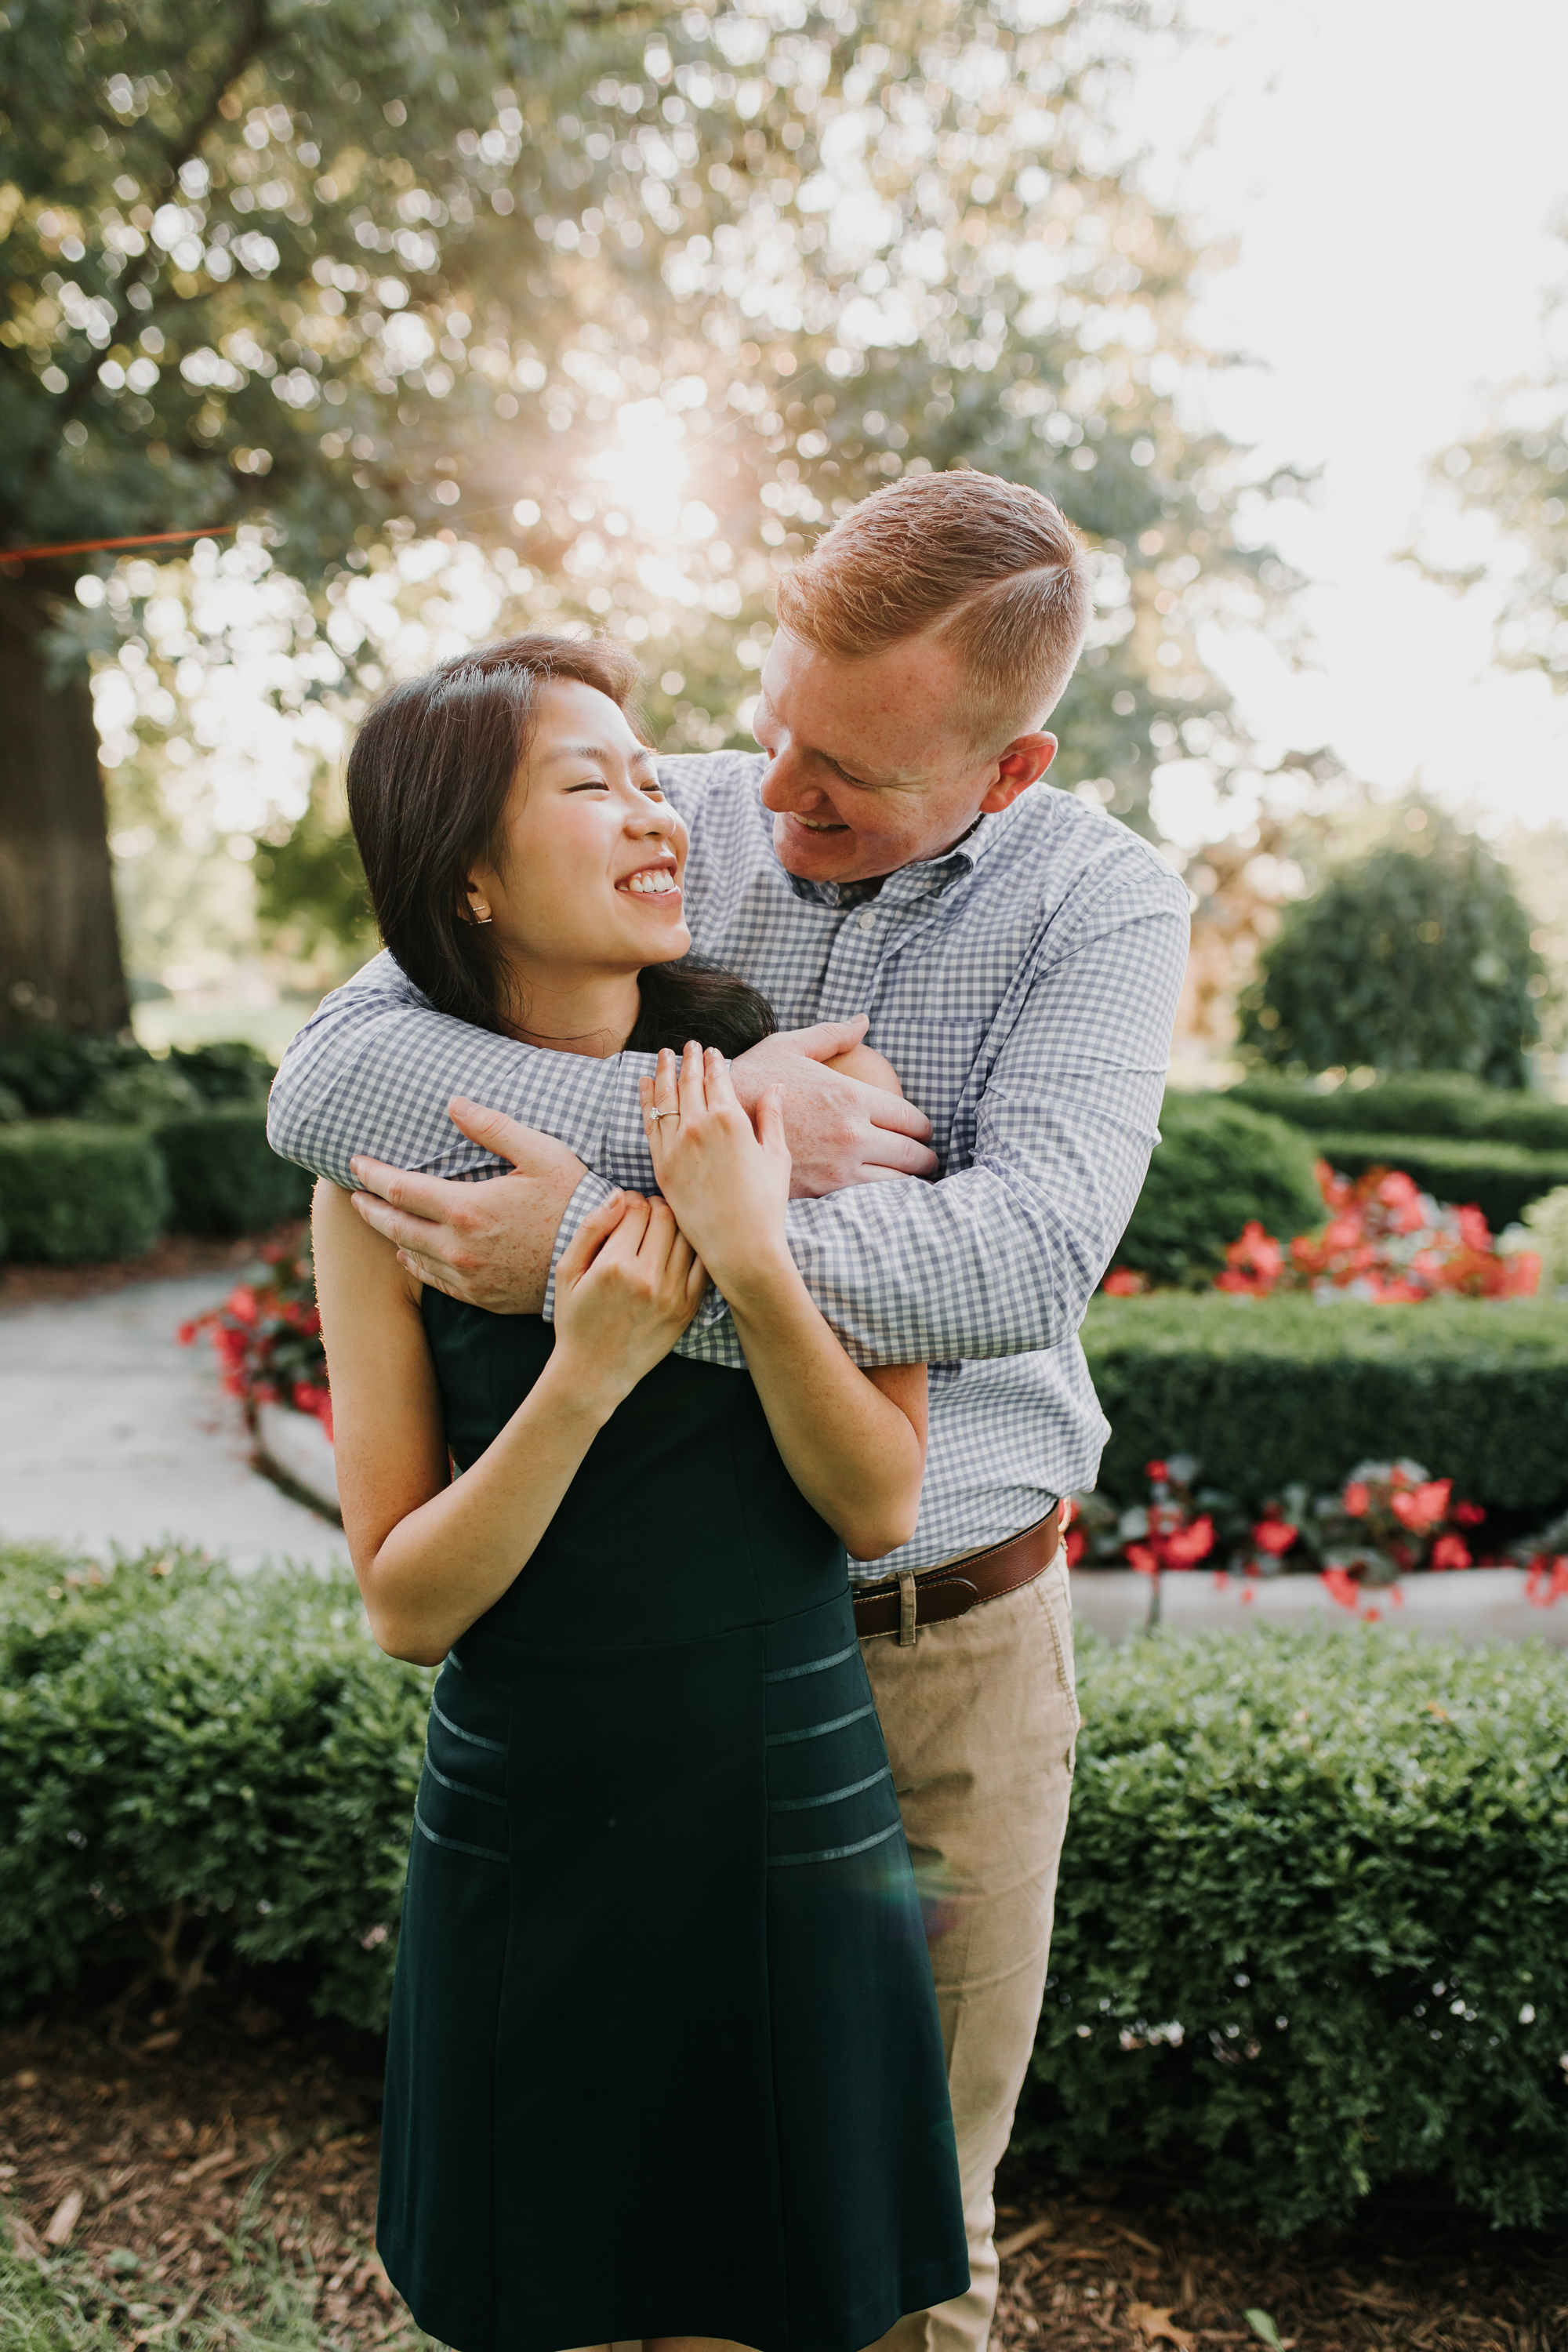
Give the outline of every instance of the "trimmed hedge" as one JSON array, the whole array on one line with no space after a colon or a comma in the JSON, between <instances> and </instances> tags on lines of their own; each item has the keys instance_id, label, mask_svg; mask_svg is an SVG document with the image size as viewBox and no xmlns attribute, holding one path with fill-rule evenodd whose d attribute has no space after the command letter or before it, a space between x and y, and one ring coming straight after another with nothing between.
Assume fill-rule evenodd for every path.
<instances>
[{"instance_id":1,"label":"trimmed hedge","mask_svg":"<svg viewBox=\"0 0 1568 2352\"><path fill-rule=\"evenodd\" d=\"M1194 2200L1284 2231L1344 2212L1369 2185L1396 2173L1427 2176L1500 2221L1535 2222L1568 2211L1568 2095L1559 2060L1568 2038L1568 1655L1418 1650L1356 1634L1317 1640L1263 1636L1086 1649L1076 1791L1058 1895L1052 1979L1018 2136L1073 2171L1152 2156L1181 2160ZM122 1561L108 1574L38 1551L0 1553L0 2006L16 2013L107 1965L142 1970L153 1952L185 1990L228 1959L292 1962L313 1985L317 2011L374 2027L384 2020L430 1676L374 1649L352 1581L276 1570L240 1579L187 1555Z\"/></svg>"},{"instance_id":2,"label":"trimmed hedge","mask_svg":"<svg viewBox=\"0 0 1568 2352\"><path fill-rule=\"evenodd\" d=\"M1364 1088L1343 1086L1327 1092L1278 1079L1253 1079L1227 1090L1224 1098L1319 1133L1414 1136L1501 1143L1529 1150L1568 1152L1568 1106L1539 1094L1489 1087L1463 1075L1427 1074L1394 1076Z\"/></svg>"},{"instance_id":3,"label":"trimmed hedge","mask_svg":"<svg viewBox=\"0 0 1568 2352\"><path fill-rule=\"evenodd\" d=\"M195 1234L242 1234L309 1213L313 1180L308 1171L274 1153L267 1140L265 1107L237 1103L161 1121L153 1132L166 1173L173 1203L172 1223L175 1230Z\"/></svg>"},{"instance_id":4,"label":"trimmed hedge","mask_svg":"<svg viewBox=\"0 0 1568 2352\"><path fill-rule=\"evenodd\" d=\"M384 2022L431 1675L385 1658L372 1643L352 1579L282 1570L237 1578L192 1554L149 1554L104 1572L43 1549L0 1552L0 2009L13 2012L72 1984L85 1969L121 1962L140 1971L161 1945L171 1973L198 1979L205 1948L304 1965L320 2010L371 2027Z\"/></svg>"},{"instance_id":5,"label":"trimmed hedge","mask_svg":"<svg viewBox=\"0 0 1568 2352\"><path fill-rule=\"evenodd\" d=\"M166 1229L171 1200L163 1158L148 1130L60 1119L31 1121L0 1127L0 1221L6 1228L9 1255L17 1259L58 1263L138 1255Z\"/></svg>"},{"instance_id":6,"label":"trimmed hedge","mask_svg":"<svg viewBox=\"0 0 1568 2352\"><path fill-rule=\"evenodd\" d=\"M1044 2149L1065 2175L1158 2158L1180 2164L1193 2201L1287 2234L1317 2219L1341 2219L1373 2185L1422 2178L1498 2222L1538 2226L1568 2214L1568 1657L1542 1648L1470 1653L1354 1633L1334 1637L1159 1638L1086 1656L1075 1788L1057 1903L1051 1979L1015 2144Z\"/></svg>"},{"instance_id":7,"label":"trimmed hedge","mask_svg":"<svg viewBox=\"0 0 1568 2352\"><path fill-rule=\"evenodd\" d=\"M1271 1231L1292 1234L1321 1222L1325 1212L1313 1171L1316 1155L1308 1139L1286 1123L1261 1116L1215 1093L1167 1093L1160 1115L1162 1139L1154 1152L1144 1185L1115 1257L1115 1265L1142 1272L1158 1284L1208 1283L1248 1220L1256 1218Z\"/></svg>"},{"instance_id":8,"label":"trimmed hedge","mask_svg":"<svg viewBox=\"0 0 1568 2352\"><path fill-rule=\"evenodd\" d=\"M1313 1488L1332 1488L1359 1460L1411 1456L1455 1481L1455 1492L1489 1507L1555 1514L1568 1500L1568 1317L1553 1303L1450 1300L1388 1307L1292 1295L1260 1300L1216 1294L1094 1301L1081 1334L1092 1379L1114 1432L1100 1465L1100 1488L1126 1505L1146 1499L1146 1461L1187 1452L1201 1461L1203 1482L1258 1506L1298 1479Z\"/></svg>"},{"instance_id":9,"label":"trimmed hedge","mask_svg":"<svg viewBox=\"0 0 1568 2352\"><path fill-rule=\"evenodd\" d=\"M1425 1191L1441 1201L1480 1207L1494 1233L1521 1219L1530 1202L1568 1181L1568 1152L1531 1151L1508 1144L1352 1131L1315 1133L1311 1141L1337 1171L1353 1176L1377 1165L1403 1170Z\"/></svg>"}]
</instances>

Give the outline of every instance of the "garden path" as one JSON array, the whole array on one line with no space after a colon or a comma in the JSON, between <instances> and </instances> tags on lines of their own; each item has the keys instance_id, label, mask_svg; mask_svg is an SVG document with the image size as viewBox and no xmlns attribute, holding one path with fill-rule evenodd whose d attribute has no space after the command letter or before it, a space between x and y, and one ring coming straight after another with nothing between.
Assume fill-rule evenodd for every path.
<instances>
[{"instance_id":1,"label":"garden path","mask_svg":"<svg viewBox=\"0 0 1568 2352\"><path fill-rule=\"evenodd\" d=\"M0 1311L0 1539L48 1538L100 1557L174 1539L226 1554L241 1569L284 1558L320 1567L347 1559L342 1535L257 1473L239 1405L222 1391L209 1347L178 1345L177 1327L223 1299L235 1279L230 1272L141 1283L102 1295Z\"/></svg>"}]
</instances>

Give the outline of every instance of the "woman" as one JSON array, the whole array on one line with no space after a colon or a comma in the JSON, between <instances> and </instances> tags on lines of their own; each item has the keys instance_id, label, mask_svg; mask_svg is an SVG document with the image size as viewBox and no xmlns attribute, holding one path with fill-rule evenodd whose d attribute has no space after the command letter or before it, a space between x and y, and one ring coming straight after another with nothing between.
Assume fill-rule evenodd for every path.
<instances>
[{"instance_id":1,"label":"woman","mask_svg":"<svg viewBox=\"0 0 1568 2352\"><path fill-rule=\"evenodd\" d=\"M962 2293L969 2276L936 2011L902 1829L853 1625L844 1549L875 1558L912 1532L924 1460L925 1370L858 1370L811 1304L784 1241L790 1165L775 1100L750 1125L722 1061L772 1026L766 1006L731 978L682 969L684 835L626 711L637 668L616 649L534 635L458 660L387 697L364 724L349 765L350 804L384 938L437 1006L544 1047L588 1055L664 1047L642 1097L662 1202L622 1194L585 1221L557 1266L552 1320L489 1314L420 1287L332 1187L318 1188L316 1252L345 1527L374 1633L389 1653L441 1668L416 1810L391 2025L379 2247L421 2325L462 2352L548 2352L607 2342L859 2352L902 2315ZM731 1307L751 1377L670 1354L712 1276Z\"/></svg>"}]
</instances>

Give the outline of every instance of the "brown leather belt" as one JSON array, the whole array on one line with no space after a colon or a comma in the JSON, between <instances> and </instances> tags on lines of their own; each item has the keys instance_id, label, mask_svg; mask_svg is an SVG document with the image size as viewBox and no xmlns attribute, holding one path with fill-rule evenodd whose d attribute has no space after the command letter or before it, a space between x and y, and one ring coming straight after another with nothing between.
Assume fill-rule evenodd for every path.
<instances>
[{"instance_id":1,"label":"brown leather belt","mask_svg":"<svg viewBox=\"0 0 1568 2352\"><path fill-rule=\"evenodd\" d=\"M919 1573L907 1573L885 1583L857 1588L853 1596L856 1624L859 1636L897 1634L902 1646L915 1641L917 1625L958 1618L983 1601L1000 1597L1031 1583L1052 1563L1058 1547L1062 1507L1058 1503L1046 1517L1005 1542L964 1559Z\"/></svg>"}]
</instances>

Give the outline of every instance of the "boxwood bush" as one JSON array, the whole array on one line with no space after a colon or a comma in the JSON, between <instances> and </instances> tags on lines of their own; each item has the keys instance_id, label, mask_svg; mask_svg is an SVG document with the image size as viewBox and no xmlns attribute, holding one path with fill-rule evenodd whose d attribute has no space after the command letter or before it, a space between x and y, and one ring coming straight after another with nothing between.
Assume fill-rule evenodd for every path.
<instances>
[{"instance_id":1,"label":"boxwood bush","mask_svg":"<svg viewBox=\"0 0 1568 2352\"><path fill-rule=\"evenodd\" d=\"M1265 1117L1217 1094L1167 1093L1160 1115L1162 1140L1154 1152L1145 1183L1114 1263L1147 1275L1156 1284L1207 1283L1225 1261L1225 1251L1254 1217L1273 1233L1293 1234L1321 1222L1326 1213L1313 1171L1317 1154L1309 1138L1285 1122Z\"/></svg>"},{"instance_id":2,"label":"boxwood bush","mask_svg":"<svg viewBox=\"0 0 1568 2352\"><path fill-rule=\"evenodd\" d=\"M162 1120L154 1130L173 1200L172 1223L177 1231L198 1234L237 1234L258 1231L287 1218L308 1214L313 1179L305 1170L274 1153L267 1140L265 1106L234 1102Z\"/></svg>"},{"instance_id":3,"label":"boxwood bush","mask_svg":"<svg viewBox=\"0 0 1568 2352\"><path fill-rule=\"evenodd\" d=\"M1500 2222L1536 2226L1568 2216L1568 1656L1542 1648L1468 1653L1353 1631L1337 1636L1146 1641L1086 1656L1079 1696L1085 1718L1057 1906L1051 1977L1016 2143L1044 2148L1065 2173L1158 2158L1180 2166L1193 2200L1286 2234L1316 2219L1341 2217L1373 2185L1424 2179Z\"/></svg>"},{"instance_id":4,"label":"boxwood bush","mask_svg":"<svg viewBox=\"0 0 1568 2352\"><path fill-rule=\"evenodd\" d=\"M6 1230L9 1254L18 1259L59 1263L136 1255L146 1250L166 1227L171 1202L163 1159L148 1129L42 1118L0 1126L0 1219Z\"/></svg>"},{"instance_id":5,"label":"boxwood bush","mask_svg":"<svg viewBox=\"0 0 1568 2352\"><path fill-rule=\"evenodd\" d=\"M1179 2160L1196 2200L1282 2231L1347 2210L1368 2186L1395 2174L1425 2176L1506 2222L1568 2212L1568 1657L1537 1651L1462 1654L1352 1633L1315 1641L1258 1635L1085 1651L1079 1695L1085 1717L1039 2052L1018 2130L1069 2170L1153 2157ZM313 1982L318 2010L369 2026L384 2021L430 1676L374 1649L351 1581L275 1570L239 1580L191 1556L149 1554L104 1572L45 1551L0 1553L0 2007L23 2011L102 1966L160 1967L186 1990L226 1960L290 1961Z\"/></svg>"},{"instance_id":6,"label":"boxwood bush","mask_svg":"<svg viewBox=\"0 0 1568 2352\"><path fill-rule=\"evenodd\" d=\"M86 1967L161 1965L175 1983L189 1987L225 1948L247 1959L303 1964L321 2010L371 2026L384 2021L430 1675L386 1659L371 1642L353 1580L278 1570L239 1579L192 1554L153 1552L104 1571L45 1550L0 1551L0 2006L13 2011L72 1983Z\"/></svg>"},{"instance_id":7,"label":"boxwood bush","mask_svg":"<svg viewBox=\"0 0 1568 2352\"><path fill-rule=\"evenodd\" d=\"M1096 1391L1114 1431L1101 1463L1100 1488L1120 1502L1145 1500L1147 1460L1184 1452L1201 1459L1203 1480L1258 1506L1297 1479L1314 1488L1333 1487L1358 1461L1411 1456L1455 1481L1455 1492L1489 1507L1552 1514L1568 1500L1568 1318L1554 1303L1455 1300L1386 1306L1296 1295L1260 1299L1212 1295L1094 1301L1082 1331Z\"/></svg>"},{"instance_id":8,"label":"boxwood bush","mask_svg":"<svg viewBox=\"0 0 1568 2352\"><path fill-rule=\"evenodd\" d=\"M1270 1077L1250 1080L1227 1091L1225 1098L1318 1132L1347 1135L1353 1132L1499 1142L1529 1150L1568 1152L1568 1105L1529 1092L1490 1087L1462 1074L1395 1075L1368 1087L1340 1087L1329 1091Z\"/></svg>"}]
</instances>

